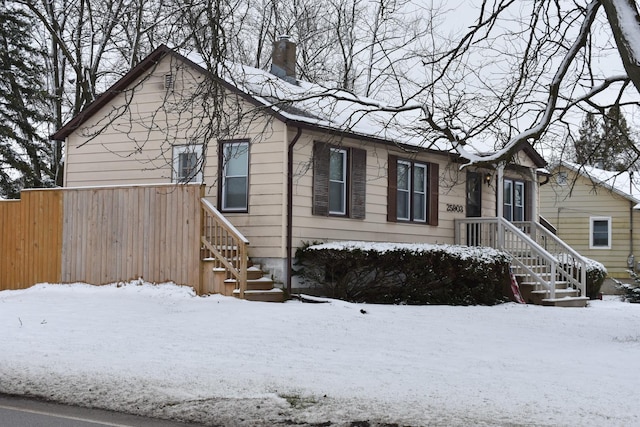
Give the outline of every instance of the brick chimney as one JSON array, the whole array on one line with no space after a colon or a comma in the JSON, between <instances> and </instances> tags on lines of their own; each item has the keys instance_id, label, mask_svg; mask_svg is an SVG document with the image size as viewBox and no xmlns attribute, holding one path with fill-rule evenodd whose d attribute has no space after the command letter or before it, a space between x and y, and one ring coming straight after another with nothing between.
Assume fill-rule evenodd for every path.
<instances>
[{"instance_id":1,"label":"brick chimney","mask_svg":"<svg viewBox=\"0 0 640 427\"><path fill-rule=\"evenodd\" d=\"M273 47L272 58L271 73L291 83L296 84L296 44L290 40L290 36L286 35L281 35L275 42Z\"/></svg>"}]
</instances>

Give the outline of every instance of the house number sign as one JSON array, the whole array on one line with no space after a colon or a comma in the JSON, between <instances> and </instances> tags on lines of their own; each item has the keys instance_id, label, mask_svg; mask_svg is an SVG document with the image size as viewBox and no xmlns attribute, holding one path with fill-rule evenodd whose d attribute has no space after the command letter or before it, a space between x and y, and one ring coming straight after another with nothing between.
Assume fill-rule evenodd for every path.
<instances>
[{"instance_id":1,"label":"house number sign","mask_svg":"<svg viewBox=\"0 0 640 427\"><path fill-rule=\"evenodd\" d=\"M447 212L453 212L462 213L464 212L464 208L462 205L454 204L447 204L446 207Z\"/></svg>"}]
</instances>

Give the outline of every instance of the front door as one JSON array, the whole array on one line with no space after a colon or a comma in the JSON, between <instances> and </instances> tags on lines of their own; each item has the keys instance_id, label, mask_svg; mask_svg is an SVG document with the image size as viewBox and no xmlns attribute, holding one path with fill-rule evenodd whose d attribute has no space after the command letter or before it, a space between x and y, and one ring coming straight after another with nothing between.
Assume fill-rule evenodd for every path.
<instances>
[{"instance_id":1,"label":"front door","mask_svg":"<svg viewBox=\"0 0 640 427\"><path fill-rule=\"evenodd\" d=\"M527 195L525 191L525 182L523 181L508 179L504 179L503 208L503 217L509 221L518 222L526 220L525 205Z\"/></svg>"},{"instance_id":2,"label":"front door","mask_svg":"<svg viewBox=\"0 0 640 427\"><path fill-rule=\"evenodd\" d=\"M481 217L481 185L482 181L480 172L474 172L468 171L466 178L466 217ZM481 245L481 224L467 224L467 244L471 246Z\"/></svg>"}]
</instances>

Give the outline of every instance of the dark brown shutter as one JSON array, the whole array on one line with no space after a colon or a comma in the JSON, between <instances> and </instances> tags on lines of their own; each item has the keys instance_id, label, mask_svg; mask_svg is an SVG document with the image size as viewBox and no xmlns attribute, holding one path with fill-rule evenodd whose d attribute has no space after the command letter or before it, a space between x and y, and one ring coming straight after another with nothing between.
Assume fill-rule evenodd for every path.
<instances>
[{"instance_id":1,"label":"dark brown shutter","mask_svg":"<svg viewBox=\"0 0 640 427\"><path fill-rule=\"evenodd\" d=\"M428 166L429 179L428 183L429 187L429 198L428 225L438 226L439 208L439 164L435 163L429 163Z\"/></svg>"},{"instance_id":2,"label":"dark brown shutter","mask_svg":"<svg viewBox=\"0 0 640 427\"><path fill-rule=\"evenodd\" d=\"M352 148L350 152L352 156L351 165L351 217L357 219L364 219L366 214L366 151L361 149Z\"/></svg>"},{"instance_id":3,"label":"dark brown shutter","mask_svg":"<svg viewBox=\"0 0 640 427\"><path fill-rule=\"evenodd\" d=\"M391 222L397 222L397 162L398 158L394 155L388 155L388 189L387 206L388 210L387 215L387 220Z\"/></svg>"},{"instance_id":4,"label":"dark brown shutter","mask_svg":"<svg viewBox=\"0 0 640 427\"><path fill-rule=\"evenodd\" d=\"M321 142L314 142L313 153L313 198L312 215L328 216L329 212L329 172L330 150L329 145Z\"/></svg>"}]
</instances>

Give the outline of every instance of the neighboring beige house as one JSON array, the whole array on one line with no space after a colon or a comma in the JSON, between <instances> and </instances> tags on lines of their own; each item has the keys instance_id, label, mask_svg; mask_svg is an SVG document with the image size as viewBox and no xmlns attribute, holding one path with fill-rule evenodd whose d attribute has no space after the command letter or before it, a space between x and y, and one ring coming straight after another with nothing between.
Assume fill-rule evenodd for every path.
<instances>
[{"instance_id":1,"label":"neighboring beige house","mask_svg":"<svg viewBox=\"0 0 640 427\"><path fill-rule=\"evenodd\" d=\"M581 166L565 162L554 168L549 182L540 187L540 214L556 228L558 236L582 254L603 264L607 268L609 277L619 279L629 279L629 267L637 268L640 254L640 188L640 177L630 172L612 172L588 166Z\"/></svg>"},{"instance_id":2,"label":"neighboring beige house","mask_svg":"<svg viewBox=\"0 0 640 427\"><path fill-rule=\"evenodd\" d=\"M206 186L206 199L250 241L249 256L279 282L291 288L290 270L295 249L307 242L341 240L481 244L481 226L458 222L469 218L496 218L500 214L512 221L538 221L538 172L546 163L529 144L517 153L511 164L494 169L461 166L464 162L448 143L430 143L419 133L421 111L387 112L379 110L383 103L295 79L295 44L283 39L275 45L271 73L249 67L220 65L213 74L196 55L182 55L162 45L51 138L66 141L65 183L67 187L202 181ZM476 154L488 149L477 146Z\"/></svg>"}]
</instances>

